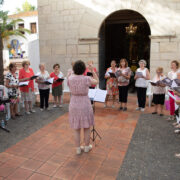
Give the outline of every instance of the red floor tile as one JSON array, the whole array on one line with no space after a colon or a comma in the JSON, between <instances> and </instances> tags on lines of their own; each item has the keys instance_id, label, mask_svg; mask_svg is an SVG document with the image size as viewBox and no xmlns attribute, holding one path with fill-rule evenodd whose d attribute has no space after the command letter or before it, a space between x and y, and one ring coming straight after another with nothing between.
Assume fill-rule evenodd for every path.
<instances>
[{"instance_id":1,"label":"red floor tile","mask_svg":"<svg viewBox=\"0 0 180 180\"><path fill-rule=\"evenodd\" d=\"M51 158L53 154L53 152L48 151L44 149L42 150L33 156L33 159L36 160L40 161L45 162Z\"/></svg>"},{"instance_id":2,"label":"red floor tile","mask_svg":"<svg viewBox=\"0 0 180 180\"><path fill-rule=\"evenodd\" d=\"M48 163L44 163L38 170L37 168L37 172L43 174L50 176L53 176L57 170L60 166L58 164Z\"/></svg>"},{"instance_id":3,"label":"red floor tile","mask_svg":"<svg viewBox=\"0 0 180 180\"><path fill-rule=\"evenodd\" d=\"M17 166L6 163L5 163L1 165L0 168L0 176L5 177L6 177L13 173L18 167Z\"/></svg>"},{"instance_id":4,"label":"red floor tile","mask_svg":"<svg viewBox=\"0 0 180 180\"><path fill-rule=\"evenodd\" d=\"M98 171L95 177L95 180L115 180L117 176L117 174L119 170L119 168L115 168L104 166L102 166Z\"/></svg>"},{"instance_id":5,"label":"red floor tile","mask_svg":"<svg viewBox=\"0 0 180 180\"><path fill-rule=\"evenodd\" d=\"M22 168L34 171L40 167L40 165L41 167L44 162L39 161L32 159L30 159L26 161L21 165Z\"/></svg>"},{"instance_id":6,"label":"red floor tile","mask_svg":"<svg viewBox=\"0 0 180 180\"><path fill-rule=\"evenodd\" d=\"M79 180L107 180L116 179L118 172L126 153L139 117L140 112L135 111L135 107L136 97L129 97L128 112L122 112L118 111L119 104L116 104L116 109L104 108L102 103L96 103L95 108L95 127L99 134L101 135L102 139L97 138L95 143L93 143L93 148L91 152L87 153L82 153L79 157L75 153L73 130L69 128L68 113L61 116L49 124L40 129L36 132L0 154L0 179L5 179L14 177L14 179L18 179L43 180L50 179L54 180L63 179L72 180L70 179ZM83 132L82 132L81 140L83 143ZM67 101L69 101L67 97Z\"/></svg>"},{"instance_id":7,"label":"red floor tile","mask_svg":"<svg viewBox=\"0 0 180 180\"><path fill-rule=\"evenodd\" d=\"M50 180L51 178L51 177L44 175L36 173L35 173L29 178L27 179L30 180Z\"/></svg>"},{"instance_id":8,"label":"red floor tile","mask_svg":"<svg viewBox=\"0 0 180 180\"><path fill-rule=\"evenodd\" d=\"M30 177L33 173L34 172L26 169L20 168L18 168L16 171L9 176L8 176L7 180L24 180L29 178L27 177Z\"/></svg>"}]
</instances>

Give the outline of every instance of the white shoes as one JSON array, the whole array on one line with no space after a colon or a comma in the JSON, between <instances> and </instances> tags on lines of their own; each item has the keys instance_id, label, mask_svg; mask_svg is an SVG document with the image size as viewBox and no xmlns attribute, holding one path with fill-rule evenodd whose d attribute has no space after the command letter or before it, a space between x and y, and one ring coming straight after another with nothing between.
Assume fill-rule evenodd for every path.
<instances>
[{"instance_id":1,"label":"white shoes","mask_svg":"<svg viewBox=\"0 0 180 180\"><path fill-rule=\"evenodd\" d=\"M143 112L145 111L145 108L142 108L140 109L142 113Z\"/></svg>"},{"instance_id":2,"label":"white shoes","mask_svg":"<svg viewBox=\"0 0 180 180\"><path fill-rule=\"evenodd\" d=\"M30 111L31 113L35 113L36 111L32 109Z\"/></svg>"},{"instance_id":3,"label":"white shoes","mask_svg":"<svg viewBox=\"0 0 180 180\"><path fill-rule=\"evenodd\" d=\"M77 147L76 150L76 154L79 155L81 154L81 147Z\"/></svg>"},{"instance_id":4,"label":"white shoes","mask_svg":"<svg viewBox=\"0 0 180 180\"><path fill-rule=\"evenodd\" d=\"M40 108L41 113L44 109L42 108Z\"/></svg>"},{"instance_id":5,"label":"white shoes","mask_svg":"<svg viewBox=\"0 0 180 180\"><path fill-rule=\"evenodd\" d=\"M55 104L54 103L53 108L56 108L58 106Z\"/></svg>"},{"instance_id":6,"label":"white shoes","mask_svg":"<svg viewBox=\"0 0 180 180\"><path fill-rule=\"evenodd\" d=\"M145 108L138 107L137 106L136 111L139 111L144 112L145 110Z\"/></svg>"},{"instance_id":7,"label":"white shoes","mask_svg":"<svg viewBox=\"0 0 180 180\"><path fill-rule=\"evenodd\" d=\"M82 151L86 152L87 153L92 149L92 145L88 145L90 146L81 146L76 148L76 154L79 155L83 152Z\"/></svg>"},{"instance_id":8,"label":"white shoes","mask_svg":"<svg viewBox=\"0 0 180 180\"><path fill-rule=\"evenodd\" d=\"M92 147L91 143L89 146L85 146L84 148L84 152L88 153L92 148Z\"/></svg>"},{"instance_id":9,"label":"white shoes","mask_svg":"<svg viewBox=\"0 0 180 180\"><path fill-rule=\"evenodd\" d=\"M142 109L139 107L136 108L137 111Z\"/></svg>"}]
</instances>

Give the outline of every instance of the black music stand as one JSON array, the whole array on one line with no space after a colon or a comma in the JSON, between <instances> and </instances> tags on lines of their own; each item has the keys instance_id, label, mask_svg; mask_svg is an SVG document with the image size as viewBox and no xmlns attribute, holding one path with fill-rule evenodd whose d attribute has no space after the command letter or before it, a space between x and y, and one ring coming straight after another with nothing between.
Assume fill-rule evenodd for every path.
<instances>
[{"instance_id":1,"label":"black music stand","mask_svg":"<svg viewBox=\"0 0 180 180\"><path fill-rule=\"evenodd\" d=\"M94 125L91 131L92 137L90 137L93 142L95 142L96 138L99 137L100 141L102 139L98 132L96 130ZM95 103L91 98L91 102L93 109L94 114L95 112Z\"/></svg>"},{"instance_id":2,"label":"black music stand","mask_svg":"<svg viewBox=\"0 0 180 180\"><path fill-rule=\"evenodd\" d=\"M9 133L11 131L6 128L7 121L2 119L1 118L0 125L0 129L4 130L4 131ZM9 98L8 100L0 100L0 105L3 104L6 106L7 105L5 104L10 102ZM2 127L1 122L4 121L5 125L5 127ZM2 112L5 114L7 113L7 110L4 111L6 112Z\"/></svg>"}]
</instances>

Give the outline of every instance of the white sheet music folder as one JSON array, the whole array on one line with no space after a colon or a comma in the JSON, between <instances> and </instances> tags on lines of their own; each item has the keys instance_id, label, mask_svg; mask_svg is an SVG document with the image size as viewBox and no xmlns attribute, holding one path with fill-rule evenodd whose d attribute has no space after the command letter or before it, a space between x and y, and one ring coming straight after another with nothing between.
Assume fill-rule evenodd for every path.
<instances>
[{"instance_id":1,"label":"white sheet music folder","mask_svg":"<svg viewBox=\"0 0 180 180\"><path fill-rule=\"evenodd\" d=\"M89 89L89 91L88 95L91 100L99 102L105 102L106 97L107 93L107 91L106 90L96 89Z\"/></svg>"}]
</instances>

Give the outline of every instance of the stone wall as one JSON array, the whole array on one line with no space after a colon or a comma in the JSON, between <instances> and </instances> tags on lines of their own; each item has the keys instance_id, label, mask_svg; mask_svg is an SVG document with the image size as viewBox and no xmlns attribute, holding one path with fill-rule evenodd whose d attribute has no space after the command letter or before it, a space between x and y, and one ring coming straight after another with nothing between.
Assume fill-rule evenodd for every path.
<instances>
[{"instance_id":1,"label":"stone wall","mask_svg":"<svg viewBox=\"0 0 180 180\"><path fill-rule=\"evenodd\" d=\"M157 66L163 66L166 72L169 71L169 64L171 60L180 58L180 0L102 0L38 0L39 23L40 39L40 54L41 62L46 62L49 71L52 71L53 64L57 62L61 64L61 69L65 74L70 66L71 61L79 59L86 61L92 58L95 62L96 67L98 67L98 53L99 31L102 23L109 15L118 10L124 9L128 9L136 11L143 15L149 24L151 29L151 52L150 59L151 71L154 72Z\"/></svg>"},{"instance_id":2,"label":"stone wall","mask_svg":"<svg viewBox=\"0 0 180 180\"><path fill-rule=\"evenodd\" d=\"M165 73L166 75L170 69L170 62L173 60L179 60L180 58L180 36L152 36L151 39L151 54L150 61L151 71L153 74L158 66L164 67Z\"/></svg>"}]
</instances>

